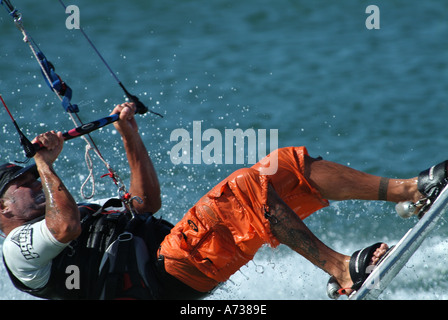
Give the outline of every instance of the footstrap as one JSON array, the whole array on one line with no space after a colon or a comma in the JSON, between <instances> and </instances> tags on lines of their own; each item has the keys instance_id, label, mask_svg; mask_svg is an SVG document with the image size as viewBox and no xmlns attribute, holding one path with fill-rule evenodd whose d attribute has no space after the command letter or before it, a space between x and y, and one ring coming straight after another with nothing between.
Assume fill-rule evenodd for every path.
<instances>
[{"instance_id":1,"label":"footstrap","mask_svg":"<svg viewBox=\"0 0 448 320\"><path fill-rule=\"evenodd\" d=\"M376 249L380 247L382 243L377 243L363 249L357 251L353 253L350 259L349 266L349 272L354 284L353 283L352 289L357 290L359 289L370 274L371 270L367 270L370 264L372 256Z\"/></svg>"},{"instance_id":2,"label":"footstrap","mask_svg":"<svg viewBox=\"0 0 448 320\"><path fill-rule=\"evenodd\" d=\"M436 198L444 188L448 181L448 160L447 160L421 172L418 177L418 190L428 198L432 200Z\"/></svg>"}]
</instances>

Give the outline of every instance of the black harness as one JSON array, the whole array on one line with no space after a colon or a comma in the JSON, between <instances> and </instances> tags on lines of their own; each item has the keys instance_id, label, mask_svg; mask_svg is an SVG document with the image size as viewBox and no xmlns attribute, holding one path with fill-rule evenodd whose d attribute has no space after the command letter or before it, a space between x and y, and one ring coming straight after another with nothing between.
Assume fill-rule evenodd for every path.
<instances>
[{"instance_id":1,"label":"black harness","mask_svg":"<svg viewBox=\"0 0 448 320\"><path fill-rule=\"evenodd\" d=\"M8 273L13 283L18 289L34 296L46 299L159 299L163 288L163 282L157 267L157 251L161 242L174 226L165 220L156 218L150 213L137 215L132 220L125 211L106 210L111 207L121 207L121 202L117 199L111 199L102 206L94 204L78 204L81 215L82 233L52 261L51 275L49 281L43 288L37 289L28 288L13 275L5 264ZM65 285L69 276L66 272L68 266L76 266L79 271L80 280L78 289Z\"/></svg>"}]
</instances>

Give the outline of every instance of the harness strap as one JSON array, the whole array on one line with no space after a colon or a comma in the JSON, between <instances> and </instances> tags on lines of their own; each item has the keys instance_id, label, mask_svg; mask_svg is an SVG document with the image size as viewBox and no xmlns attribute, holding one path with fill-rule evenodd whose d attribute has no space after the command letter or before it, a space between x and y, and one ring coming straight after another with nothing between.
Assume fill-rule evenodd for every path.
<instances>
[{"instance_id":1,"label":"harness strap","mask_svg":"<svg viewBox=\"0 0 448 320\"><path fill-rule=\"evenodd\" d=\"M109 300L114 299L118 293L122 290L123 279L123 275L125 274L129 256L131 246L131 242L133 242L132 234L129 234L131 238L125 238L121 236L124 234L121 234L118 239L118 248L115 259L115 263L111 272L108 272L109 267L107 268L103 268L102 272L108 273L104 286L104 299Z\"/></svg>"},{"instance_id":2,"label":"harness strap","mask_svg":"<svg viewBox=\"0 0 448 320\"><path fill-rule=\"evenodd\" d=\"M111 245L110 250L114 257L110 256L106 261L100 272L98 289L101 291L98 296L102 299L108 300L119 299L156 299L157 295L157 280L149 270L151 263L146 263L152 260L151 256L137 258L137 253L138 245L143 246L145 254L149 252L143 239L134 235L142 221L138 218L133 218L127 224L125 229ZM151 288L156 285L155 289ZM150 233L150 230L146 230Z\"/></svg>"},{"instance_id":3,"label":"harness strap","mask_svg":"<svg viewBox=\"0 0 448 320\"><path fill-rule=\"evenodd\" d=\"M109 258L103 267L100 274L99 282L105 283L97 288L102 291L99 298L107 300L132 298L145 299L156 299L150 288L145 282L140 275L140 271L138 267L138 262L135 247L135 238L131 233L123 232L117 241L117 248L115 253L115 257L112 267L111 262Z\"/></svg>"}]
</instances>

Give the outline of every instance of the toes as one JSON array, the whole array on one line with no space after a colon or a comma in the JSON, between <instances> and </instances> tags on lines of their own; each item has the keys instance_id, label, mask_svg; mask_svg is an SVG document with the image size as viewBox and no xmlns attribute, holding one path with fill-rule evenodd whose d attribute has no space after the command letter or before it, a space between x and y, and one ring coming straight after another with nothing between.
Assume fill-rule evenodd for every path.
<instances>
[{"instance_id":1,"label":"toes","mask_svg":"<svg viewBox=\"0 0 448 320\"><path fill-rule=\"evenodd\" d=\"M384 256L389 248L390 247L386 246L388 245L383 243L379 248L377 248L373 254L371 261L371 265L373 265L377 264L380 259Z\"/></svg>"}]
</instances>

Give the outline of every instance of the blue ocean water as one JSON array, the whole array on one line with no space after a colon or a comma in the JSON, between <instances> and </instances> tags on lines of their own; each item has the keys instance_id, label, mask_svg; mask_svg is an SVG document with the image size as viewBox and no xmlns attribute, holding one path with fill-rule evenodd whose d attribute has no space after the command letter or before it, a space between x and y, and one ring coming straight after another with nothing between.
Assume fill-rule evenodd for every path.
<instances>
[{"instance_id":1,"label":"blue ocean water","mask_svg":"<svg viewBox=\"0 0 448 320\"><path fill-rule=\"evenodd\" d=\"M194 121L201 121L202 130L216 129L224 135L225 129L278 129L278 146L305 145L312 154L374 174L395 177L412 177L424 169L447 158L446 120L448 116L448 23L448 3L442 0L416 1L348 1L258 0L236 1L222 0L108 1L66 0L66 4L76 4L80 10L80 23L125 86L151 108L165 115L163 119L147 114L138 119L141 133L159 174L163 198L161 216L175 222L209 189L242 164L173 164L169 153L176 143L169 139L175 129L184 129L192 134ZM80 117L87 122L108 115L114 105L124 100L123 93L78 30L68 30L65 24L67 16L58 1L17 0L13 2L22 13L25 26L61 76L74 89L73 102L80 104ZM56 97L47 87L27 45L6 12L0 7L0 91L23 130L30 138L46 130L67 130L74 127ZM326 299L325 287L328 276L301 257L284 247L275 249L263 248L256 258L213 293L210 299ZM376 202L347 201L335 203L308 218L305 223L330 247L347 254L378 240L394 244L416 222L398 218L391 204ZM381 299L446 299L448 267L445 262L448 256L447 227L445 219L383 294ZM68 142L55 167L77 200L82 201L79 189L88 174L84 159L84 143L79 139ZM127 182L129 173L119 138L111 126L92 134L105 157ZM6 112L0 108L1 162L24 160L17 135ZM116 195L116 187L106 178L98 178L107 171L99 161L95 161L96 194L98 198ZM30 299L13 288L2 266L0 280L0 299ZM366 29L366 7L373 4L380 8L380 29Z\"/></svg>"}]
</instances>

